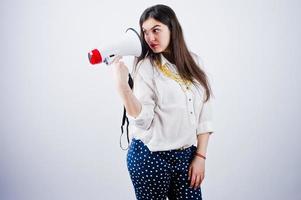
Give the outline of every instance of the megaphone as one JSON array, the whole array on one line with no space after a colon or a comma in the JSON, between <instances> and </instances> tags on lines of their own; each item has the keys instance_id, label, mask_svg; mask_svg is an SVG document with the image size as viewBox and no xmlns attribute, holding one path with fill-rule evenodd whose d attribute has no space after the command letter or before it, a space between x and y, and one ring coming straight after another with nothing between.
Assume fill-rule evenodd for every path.
<instances>
[{"instance_id":1,"label":"megaphone","mask_svg":"<svg viewBox=\"0 0 301 200\"><path fill-rule=\"evenodd\" d=\"M142 49L141 40L139 35L136 30L132 28L128 28L122 38L116 41L116 42L109 45L104 46L98 49L94 49L88 53L88 57L91 64L93 64L106 63L107 65L111 64L115 57L118 56L135 56L137 57L141 55Z\"/></svg>"}]
</instances>

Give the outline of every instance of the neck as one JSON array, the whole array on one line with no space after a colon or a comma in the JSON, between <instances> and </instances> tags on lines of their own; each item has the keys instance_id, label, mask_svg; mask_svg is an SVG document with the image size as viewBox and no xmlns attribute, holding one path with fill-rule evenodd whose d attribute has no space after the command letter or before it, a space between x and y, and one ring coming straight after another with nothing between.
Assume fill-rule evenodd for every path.
<instances>
[{"instance_id":1,"label":"neck","mask_svg":"<svg viewBox=\"0 0 301 200\"><path fill-rule=\"evenodd\" d=\"M172 53L169 51L166 51L162 52L163 56L171 63L174 64L174 59Z\"/></svg>"}]
</instances>

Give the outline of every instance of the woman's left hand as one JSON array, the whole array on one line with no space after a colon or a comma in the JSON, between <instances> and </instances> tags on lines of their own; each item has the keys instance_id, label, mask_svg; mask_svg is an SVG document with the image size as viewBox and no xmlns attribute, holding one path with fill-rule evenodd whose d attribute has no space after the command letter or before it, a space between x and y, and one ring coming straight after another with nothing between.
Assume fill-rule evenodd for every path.
<instances>
[{"instance_id":1,"label":"woman's left hand","mask_svg":"<svg viewBox=\"0 0 301 200\"><path fill-rule=\"evenodd\" d=\"M189 167L188 178L188 180L192 180L190 182L190 187L196 189L199 187L203 180L205 176L205 160L202 158L198 157L194 157L194 158Z\"/></svg>"}]
</instances>

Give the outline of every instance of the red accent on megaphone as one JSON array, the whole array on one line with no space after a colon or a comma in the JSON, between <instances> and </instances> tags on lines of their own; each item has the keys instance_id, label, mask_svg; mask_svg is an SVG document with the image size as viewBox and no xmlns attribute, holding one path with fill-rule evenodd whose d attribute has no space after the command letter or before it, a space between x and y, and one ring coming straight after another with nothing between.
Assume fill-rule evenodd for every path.
<instances>
[{"instance_id":1,"label":"red accent on megaphone","mask_svg":"<svg viewBox=\"0 0 301 200\"><path fill-rule=\"evenodd\" d=\"M91 64L97 64L102 62L102 57L100 53L97 49L96 49L92 50L92 51L88 53L89 60Z\"/></svg>"}]
</instances>

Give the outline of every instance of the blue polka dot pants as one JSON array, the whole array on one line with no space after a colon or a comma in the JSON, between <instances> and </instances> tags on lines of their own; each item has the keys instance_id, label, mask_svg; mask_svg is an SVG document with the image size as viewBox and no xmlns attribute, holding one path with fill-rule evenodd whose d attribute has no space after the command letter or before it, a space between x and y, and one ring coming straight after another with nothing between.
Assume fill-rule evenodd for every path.
<instances>
[{"instance_id":1,"label":"blue polka dot pants","mask_svg":"<svg viewBox=\"0 0 301 200\"><path fill-rule=\"evenodd\" d=\"M183 150L175 150L151 152L145 144L140 140L133 138L127 153L127 165L130 177L134 187L136 198L139 200L164 200L168 197L169 200L180 200L184 199L195 200L201 200L202 198L201 188L196 189L190 188L190 182L188 179L188 168L193 158L194 153L196 150L196 146L192 146Z\"/></svg>"}]
</instances>

